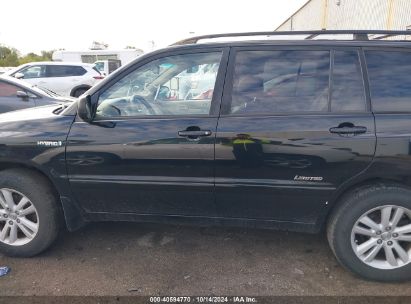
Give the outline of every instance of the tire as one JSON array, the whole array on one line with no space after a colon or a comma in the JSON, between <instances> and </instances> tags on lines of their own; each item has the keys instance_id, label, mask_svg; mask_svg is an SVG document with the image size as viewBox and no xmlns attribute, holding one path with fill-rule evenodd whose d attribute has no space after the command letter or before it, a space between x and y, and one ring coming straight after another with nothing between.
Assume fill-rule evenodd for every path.
<instances>
[{"instance_id":1,"label":"tire","mask_svg":"<svg viewBox=\"0 0 411 304\"><path fill-rule=\"evenodd\" d=\"M343 266L359 276L370 280L387 282L398 281L403 281L411 279L411 236L400 231L403 226L411 223L411 190L395 184L379 184L360 187L343 196L329 218L327 230L327 237L331 248L337 259ZM362 252L370 246L366 244L372 245L368 251ZM397 247L400 243L404 251ZM368 222L366 216L374 222ZM384 221L384 213L388 219ZM365 229L368 235L364 234ZM395 218L400 218L399 222ZM378 223L377 228L374 223ZM372 225L375 229L370 228Z\"/></svg>"},{"instance_id":2,"label":"tire","mask_svg":"<svg viewBox=\"0 0 411 304\"><path fill-rule=\"evenodd\" d=\"M0 204L0 218L0 252L8 256L21 257L30 257L38 254L48 248L56 238L60 229L62 221L62 212L54 192L47 179L38 173L22 169L8 169L0 172L0 200L8 206L6 197L10 198L8 193L12 193L12 198L15 202L14 208L18 207L18 202L22 202L23 195L26 199L27 203L17 211L10 211L5 219L5 208ZM8 237L2 239L2 233L8 223ZM17 233L12 237L12 228L17 227ZM26 210L30 208L30 213L25 215L22 214L29 211ZM33 228L33 230L28 229L27 227ZM32 205L35 211L33 212Z\"/></svg>"},{"instance_id":3,"label":"tire","mask_svg":"<svg viewBox=\"0 0 411 304\"><path fill-rule=\"evenodd\" d=\"M76 89L73 94L73 97L78 97L80 96L88 90L90 88L78 88L80 89Z\"/></svg>"}]
</instances>

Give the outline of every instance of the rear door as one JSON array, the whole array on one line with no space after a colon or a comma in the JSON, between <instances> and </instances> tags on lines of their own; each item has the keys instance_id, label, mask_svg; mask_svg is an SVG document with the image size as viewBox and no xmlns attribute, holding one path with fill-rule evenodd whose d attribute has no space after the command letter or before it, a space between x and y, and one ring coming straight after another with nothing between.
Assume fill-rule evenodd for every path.
<instances>
[{"instance_id":1,"label":"rear door","mask_svg":"<svg viewBox=\"0 0 411 304\"><path fill-rule=\"evenodd\" d=\"M341 49L290 47L233 48L230 60L221 115L218 125L216 141L216 201L221 215L231 217L314 223L320 209L325 207L332 192L344 182L366 169L373 157L376 141L373 116L366 101L359 49Z\"/></svg>"},{"instance_id":2,"label":"rear door","mask_svg":"<svg viewBox=\"0 0 411 304\"><path fill-rule=\"evenodd\" d=\"M43 86L61 95L65 96L69 96L72 89L76 86L81 83L82 76L88 72L84 68L80 66L64 65L48 65L46 74L47 76L44 81Z\"/></svg>"}]
</instances>

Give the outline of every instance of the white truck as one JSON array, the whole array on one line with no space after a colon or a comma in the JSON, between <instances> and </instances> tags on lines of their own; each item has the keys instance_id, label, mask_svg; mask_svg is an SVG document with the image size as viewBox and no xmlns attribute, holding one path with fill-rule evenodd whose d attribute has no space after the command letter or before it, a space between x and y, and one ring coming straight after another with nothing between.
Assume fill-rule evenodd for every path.
<instances>
[{"instance_id":1,"label":"white truck","mask_svg":"<svg viewBox=\"0 0 411 304\"><path fill-rule=\"evenodd\" d=\"M60 50L53 52L52 59L53 61L72 62L76 62L91 63L100 62L100 70L106 74L114 70L109 66L110 62L116 61L118 66L122 66L128 63L144 53L142 49L132 48L134 49L114 50L102 49L94 50L76 51L72 51Z\"/></svg>"}]
</instances>

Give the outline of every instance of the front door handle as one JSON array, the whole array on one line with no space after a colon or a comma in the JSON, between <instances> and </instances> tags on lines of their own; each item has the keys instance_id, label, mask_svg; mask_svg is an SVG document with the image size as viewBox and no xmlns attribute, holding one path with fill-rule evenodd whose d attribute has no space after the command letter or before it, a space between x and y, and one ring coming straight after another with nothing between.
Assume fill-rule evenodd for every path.
<instances>
[{"instance_id":1,"label":"front door handle","mask_svg":"<svg viewBox=\"0 0 411 304\"><path fill-rule=\"evenodd\" d=\"M186 130L182 131L178 131L178 135L182 137L200 137L209 136L213 133L209 130Z\"/></svg>"},{"instance_id":2,"label":"front door handle","mask_svg":"<svg viewBox=\"0 0 411 304\"><path fill-rule=\"evenodd\" d=\"M349 135L354 134L352 135L362 134L367 132L367 128L363 126L343 126L339 127L333 127L329 129L330 133L344 135Z\"/></svg>"}]
</instances>

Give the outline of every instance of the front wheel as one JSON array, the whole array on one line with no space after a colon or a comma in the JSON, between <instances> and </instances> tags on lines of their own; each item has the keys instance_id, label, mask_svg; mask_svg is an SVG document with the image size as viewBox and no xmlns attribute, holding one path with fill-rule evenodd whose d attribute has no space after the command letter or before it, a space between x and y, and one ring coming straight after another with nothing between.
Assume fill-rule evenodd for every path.
<instances>
[{"instance_id":1,"label":"front wheel","mask_svg":"<svg viewBox=\"0 0 411 304\"><path fill-rule=\"evenodd\" d=\"M341 264L355 273L365 278L380 281L401 281L411 279L411 191L403 187L392 185L374 185L360 188L350 193L343 198L340 205L332 214L328 224L328 238L330 246Z\"/></svg>"},{"instance_id":2,"label":"front wheel","mask_svg":"<svg viewBox=\"0 0 411 304\"><path fill-rule=\"evenodd\" d=\"M47 180L40 174L26 170L16 169L0 171L0 251L5 254L10 256L29 257L38 254L47 248L55 239L59 230L61 214L55 195Z\"/></svg>"}]
</instances>

